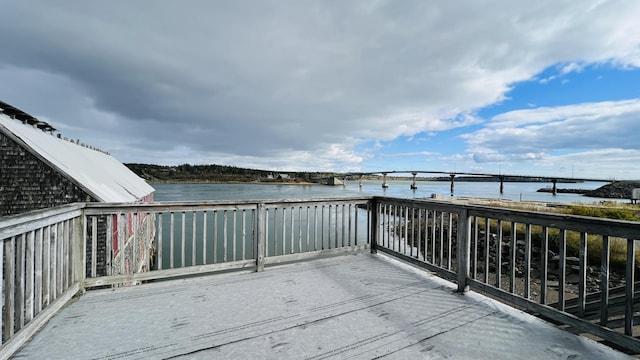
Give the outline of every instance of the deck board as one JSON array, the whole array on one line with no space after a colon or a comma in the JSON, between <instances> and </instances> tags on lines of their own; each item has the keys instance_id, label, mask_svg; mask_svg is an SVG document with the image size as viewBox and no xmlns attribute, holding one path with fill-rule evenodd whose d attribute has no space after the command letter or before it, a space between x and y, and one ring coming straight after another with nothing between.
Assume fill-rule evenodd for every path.
<instances>
[{"instance_id":1,"label":"deck board","mask_svg":"<svg viewBox=\"0 0 640 360\"><path fill-rule=\"evenodd\" d=\"M212 358L315 359L368 359L382 357L389 359L421 358L440 359L491 359L534 358L557 359L625 359L630 357L588 339L565 332L543 321L475 293L458 294L453 284L385 256L362 253L269 268L260 273L219 275L146 284L141 286L89 292L61 311L15 357L21 359L208 359Z\"/></svg>"}]
</instances>

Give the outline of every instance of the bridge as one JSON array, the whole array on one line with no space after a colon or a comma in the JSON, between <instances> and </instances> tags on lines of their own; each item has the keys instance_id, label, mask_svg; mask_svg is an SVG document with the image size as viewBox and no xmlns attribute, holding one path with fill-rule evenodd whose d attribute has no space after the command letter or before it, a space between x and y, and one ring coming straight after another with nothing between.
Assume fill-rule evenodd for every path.
<instances>
[{"instance_id":1,"label":"bridge","mask_svg":"<svg viewBox=\"0 0 640 360\"><path fill-rule=\"evenodd\" d=\"M552 183L552 191L553 195L557 195L557 182L581 182L585 181L608 182L612 182L616 180L610 179L586 178L542 176L486 173L476 172L439 171L427 170L391 170L389 171L367 172L353 172L345 174L346 177L360 176L360 186L362 186L362 177L366 175L382 175L383 179L382 188L388 188L387 175L392 174L411 174L413 177L410 188L415 190L417 187L416 179L418 174L446 175L450 176L451 194L454 194L455 184L455 177L459 175L466 176L494 178L500 181L500 193L504 194L504 182L515 179L521 180L524 179L529 179L537 181L547 181Z\"/></svg>"}]
</instances>

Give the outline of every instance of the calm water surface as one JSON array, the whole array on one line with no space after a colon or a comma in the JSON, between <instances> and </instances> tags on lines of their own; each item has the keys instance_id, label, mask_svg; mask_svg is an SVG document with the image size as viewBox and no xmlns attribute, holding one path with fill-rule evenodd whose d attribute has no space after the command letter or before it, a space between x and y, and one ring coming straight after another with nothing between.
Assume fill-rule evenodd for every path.
<instances>
[{"instance_id":1,"label":"calm water surface","mask_svg":"<svg viewBox=\"0 0 640 360\"><path fill-rule=\"evenodd\" d=\"M425 198L435 194L450 197L450 183L437 181L417 181L418 190L410 190L411 181L388 181L389 188L383 190L381 181L364 181L361 188L356 180L341 186L270 184L153 184L156 191L154 197L155 201L214 200L261 200L302 199L380 195L404 198ZM554 196L549 193L541 193L535 192L540 188L551 187L551 183L504 183L504 194L499 193L499 182L455 182L454 197L470 197L533 201L570 203L577 202L589 203L606 199L592 198L574 194L558 194ZM558 188L595 189L607 183L597 182L586 182L584 183L566 183L558 184Z\"/></svg>"}]
</instances>

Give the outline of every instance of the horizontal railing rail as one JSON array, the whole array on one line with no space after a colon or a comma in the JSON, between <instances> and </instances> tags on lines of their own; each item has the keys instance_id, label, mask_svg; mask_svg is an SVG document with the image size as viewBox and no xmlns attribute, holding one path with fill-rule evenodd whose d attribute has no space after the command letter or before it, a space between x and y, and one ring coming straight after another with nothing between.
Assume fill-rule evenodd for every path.
<instances>
[{"instance_id":1,"label":"horizontal railing rail","mask_svg":"<svg viewBox=\"0 0 640 360\"><path fill-rule=\"evenodd\" d=\"M640 255L636 250L636 240L640 239L640 223L615 220L458 204L437 201L375 198L374 203L376 227L372 248L388 253L435 272L445 278L457 282L460 291L470 288L498 298L507 303L570 326L580 332L590 333L636 353L640 353L640 341L634 338L634 325L637 321L640 308L635 279L637 270L636 260Z\"/></svg>"}]
</instances>

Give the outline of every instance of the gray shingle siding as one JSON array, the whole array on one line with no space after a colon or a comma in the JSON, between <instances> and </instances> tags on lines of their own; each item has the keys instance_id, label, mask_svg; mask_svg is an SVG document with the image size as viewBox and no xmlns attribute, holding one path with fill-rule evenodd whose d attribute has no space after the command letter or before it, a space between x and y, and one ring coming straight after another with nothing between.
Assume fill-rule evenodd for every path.
<instances>
[{"instance_id":1,"label":"gray shingle siding","mask_svg":"<svg viewBox=\"0 0 640 360\"><path fill-rule=\"evenodd\" d=\"M33 210L52 207L75 202L91 202L95 200L83 190L39 159L14 141L0 132L0 216L4 216L22 213Z\"/></svg>"}]
</instances>

